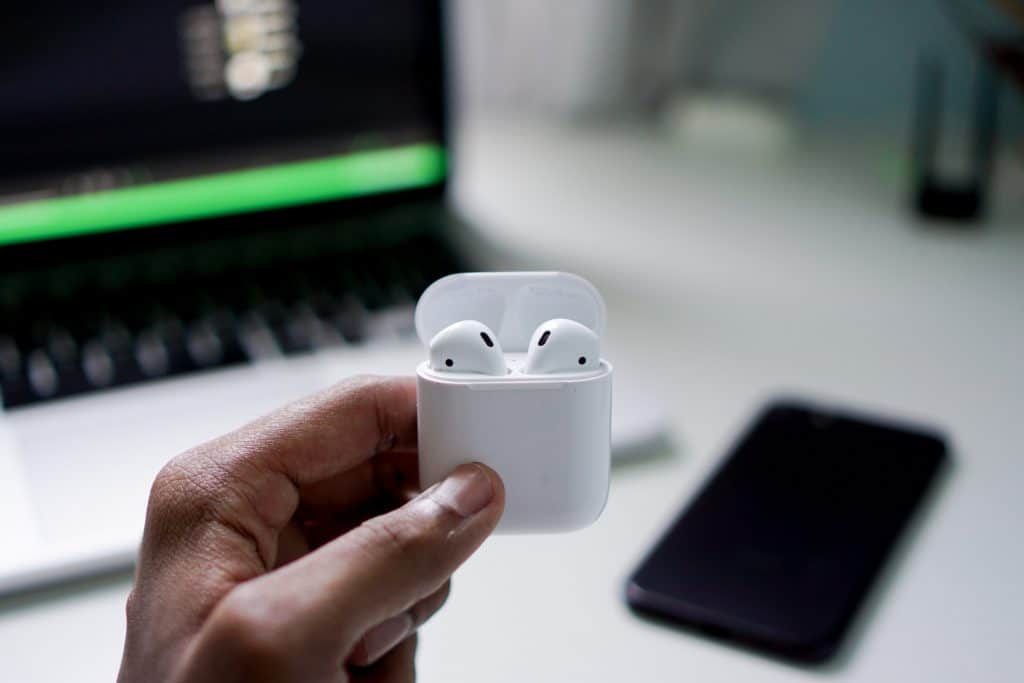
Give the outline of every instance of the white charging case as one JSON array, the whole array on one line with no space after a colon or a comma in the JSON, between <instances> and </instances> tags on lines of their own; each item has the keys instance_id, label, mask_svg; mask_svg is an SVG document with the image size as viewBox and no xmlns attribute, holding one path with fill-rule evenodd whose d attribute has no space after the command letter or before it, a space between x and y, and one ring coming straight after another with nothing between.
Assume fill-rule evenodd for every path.
<instances>
[{"instance_id":1,"label":"white charging case","mask_svg":"<svg viewBox=\"0 0 1024 683\"><path fill-rule=\"evenodd\" d=\"M569 318L585 325L603 337L606 314L603 298L589 282L575 275L556 272L493 272L453 274L434 282L421 296L414 315L417 333L425 348L439 331L460 320L477 320L487 325L498 338L511 370L502 377L434 371L426 360L417 368L419 461L421 485L425 487L447 476L458 464L477 461L492 467L502 478L506 491L506 506L497 531L509 533L570 531L584 527L597 520L606 502L609 487L612 366L602 358L599 368L589 372L527 376L522 370L531 335L540 324L555 318Z\"/></svg>"}]
</instances>

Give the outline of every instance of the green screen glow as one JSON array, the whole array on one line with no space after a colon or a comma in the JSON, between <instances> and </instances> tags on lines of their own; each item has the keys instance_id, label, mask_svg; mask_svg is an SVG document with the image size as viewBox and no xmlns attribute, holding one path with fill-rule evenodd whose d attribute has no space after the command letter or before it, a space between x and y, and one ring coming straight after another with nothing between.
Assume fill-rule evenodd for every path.
<instances>
[{"instance_id":1,"label":"green screen glow","mask_svg":"<svg viewBox=\"0 0 1024 683\"><path fill-rule=\"evenodd\" d=\"M435 144L419 144L394 148L367 151L253 169L241 170L81 195L41 200L0 207L0 245L141 227L164 223L220 216L241 212L277 208L427 186L441 181L445 176L446 161L444 149Z\"/></svg>"}]
</instances>

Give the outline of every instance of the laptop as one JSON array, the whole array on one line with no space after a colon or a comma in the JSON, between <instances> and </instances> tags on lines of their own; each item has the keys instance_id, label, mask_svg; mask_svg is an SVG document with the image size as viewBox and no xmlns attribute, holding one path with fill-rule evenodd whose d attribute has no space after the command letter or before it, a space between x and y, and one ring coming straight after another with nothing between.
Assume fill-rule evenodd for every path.
<instances>
[{"instance_id":1,"label":"laptop","mask_svg":"<svg viewBox=\"0 0 1024 683\"><path fill-rule=\"evenodd\" d=\"M112 2L100 6L68 0L16 4L7 10L0 47L0 519L4 520L4 551L0 556L0 592L19 591L75 576L131 566L142 529L150 482L173 455L346 376L360 373L409 374L424 353L413 331L412 311L419 294L435 279L473 266L444 198L451 164L446 127L443 12L440 2L417 0L170 0L158 3Z\"/></svg>"}]
</instances>

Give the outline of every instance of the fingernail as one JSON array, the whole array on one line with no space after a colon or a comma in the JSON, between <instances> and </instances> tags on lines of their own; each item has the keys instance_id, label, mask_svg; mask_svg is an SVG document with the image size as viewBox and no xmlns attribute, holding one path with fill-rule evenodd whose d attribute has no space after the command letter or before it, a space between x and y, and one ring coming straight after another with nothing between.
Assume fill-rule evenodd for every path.
<instances>
[{"instance_id":1,"label":"fingernail","mask_svg":"<svg viewBox=\"0 0 1024 683\"><path fill-rule=\"evenodd\" d=\"M409 635L413 626L413 620L410 614L406 612L383 622L373 628L364 635L362 643L363 649L363 657L359 657L361 665L368 665L374 663Z\"/></svg>"},{"instance_id":2,"label":"fingernail","mask_svg":"<svg viewBox=\"0 0 1024 683\"><path fill-rule=\"evenodd\" d=\"M460 466L442 482L439 488L432 494L435 499L443 503L464 517L468 517L478 512L488 505L494 496L494 492L490 479L479 465L472 464Z\"/></svg>"}]
</instances>

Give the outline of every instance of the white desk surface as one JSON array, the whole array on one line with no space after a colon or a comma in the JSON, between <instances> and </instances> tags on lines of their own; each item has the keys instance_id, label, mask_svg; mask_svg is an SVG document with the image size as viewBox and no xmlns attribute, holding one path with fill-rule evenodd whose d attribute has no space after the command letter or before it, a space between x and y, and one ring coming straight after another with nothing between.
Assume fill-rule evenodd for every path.
<instances>
[{"instance_id":1,"label":"white desk surface","mask_svg":"<svg viewBox=\"0 0 1024 683\"><path fill-rule=\"evenodd\" d=\"M676 452L615 469L609 506L597 525L573 535L494 538L457 574L450 603L423 631L418 662L422 681L770 681L827 679L850 681L1024 681L1020 642L1024 634L1024 494L1024 217L1019 194L996 208L990 223L979 231L927 230L909 218L892 170L895 156L855 147L711 158L700 152L684 153L643 132L582 130L491 122L465 127L457 186L460 205L505 261L579 271L601 287L609 306L611 351L619 373L651 377L673 423ZM949 432L956 463L887 570L839 659L825 668L807 669L778 663L736 648L640 621L630 615L621 599L622 579L714 463L759 400L779 390L794 391L937 423ZM123 635L123 605L131 578L121 575L0 602L0 679L7 681L110 681L116 673Z\"/></svg>"}]
</instances>

